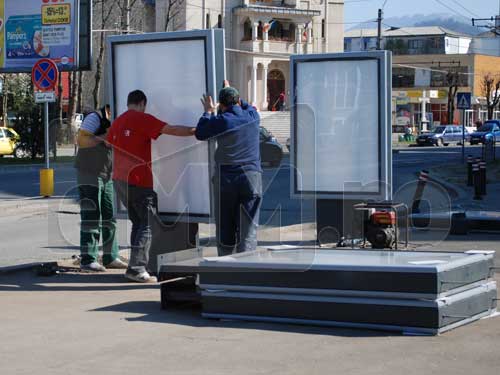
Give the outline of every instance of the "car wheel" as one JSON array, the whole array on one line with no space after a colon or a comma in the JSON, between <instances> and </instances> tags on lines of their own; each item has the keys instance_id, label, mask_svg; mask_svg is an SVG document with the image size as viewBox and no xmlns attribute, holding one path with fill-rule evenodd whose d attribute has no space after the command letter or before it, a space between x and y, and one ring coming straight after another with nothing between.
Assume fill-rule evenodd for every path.
<instances>
[{"instance_id":1,"label":"car wheel","mask_svg":"<svg viewBox=\"0 0 500 375\"><path fill-rule=\"evenodd\" d=\"M28 157L28 153L24 150L21 148L16 148L14 152L14 157L17 158L24 158Z\"/></svg>"},{"instance_id":2,"label":"car wheel","mask_svg":"<svg viewBox=\"0 0 500 375\"><path fill-rule=\"evenodd\" d=\"M444 143L442 144L446 147L449 146L449 143Z\"/></svg>"}]
</instances>

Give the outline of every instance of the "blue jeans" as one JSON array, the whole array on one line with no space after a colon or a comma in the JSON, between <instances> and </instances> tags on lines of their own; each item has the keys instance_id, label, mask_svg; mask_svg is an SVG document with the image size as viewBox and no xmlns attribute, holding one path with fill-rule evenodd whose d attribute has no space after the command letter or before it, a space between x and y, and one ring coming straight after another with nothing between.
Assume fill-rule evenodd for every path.
<instances>
[{"instance_id":1,"label":"blue jeans","mask_svg":"<svg viewBox=\"0 0 500 375\"><path fill-rule=\"evenodd\" d=\"M243 173L217 173L214 178L216 229L217 244L219 257L237 252L254 251L257 247L257 231L259 219L260 209L262 202L262 174L259 172L250 171Z\"/></svg>"},{"instance_id":2,"label":"blue jeans","mask_svg":"<svg viewBox=\"0 0 500 375\"><path fill-rule=\"evenodd\" d=\"M137 274L146 271L149 260L149 255L152 238L152 221L154 213L154 208L156 204L156 194L152 189L129 185L125 182L115 180L115 189L118 197L128 210L128 216L132 223L131 241L131 253L129 262L128 271Z\"/></svg>"}]
</instances>

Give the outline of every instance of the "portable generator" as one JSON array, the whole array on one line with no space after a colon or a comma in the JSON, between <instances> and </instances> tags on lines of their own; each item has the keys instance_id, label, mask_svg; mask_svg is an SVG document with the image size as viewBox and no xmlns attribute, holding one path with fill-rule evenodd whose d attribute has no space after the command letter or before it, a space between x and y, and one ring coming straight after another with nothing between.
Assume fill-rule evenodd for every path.
<instances>
[{"instance_id":1,"label":"portable generator","mask_svg":"<svg viewBox=\"0 0 500 375\"><path fill-rule=\"evenodd\" d=\"M365 237L371 244L373 248L377 249L394 248L396 243L396 213L392 211L382 210L372 210L368 218L365 223Z\"/></svg>"}]
</instances>

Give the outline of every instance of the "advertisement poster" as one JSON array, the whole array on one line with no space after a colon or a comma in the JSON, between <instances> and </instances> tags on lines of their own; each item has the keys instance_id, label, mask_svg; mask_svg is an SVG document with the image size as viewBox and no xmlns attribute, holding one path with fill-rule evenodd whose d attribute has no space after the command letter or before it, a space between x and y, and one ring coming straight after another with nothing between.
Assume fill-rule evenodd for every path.
<instances>
[{"instance_id":1,"label":"advertisement poster","mask_svg":"<svg viewBox=\"0 0 500 375\"><path fill-rule=\"evenodd\" d=\"M0 0L0 68L9 71L29 71L35 62L41 58L49 58L55 61L61 69L72 69L77 63L77 42L76 33L78 28L77 21L78 0Z\"/></svg>"}]
</instances>

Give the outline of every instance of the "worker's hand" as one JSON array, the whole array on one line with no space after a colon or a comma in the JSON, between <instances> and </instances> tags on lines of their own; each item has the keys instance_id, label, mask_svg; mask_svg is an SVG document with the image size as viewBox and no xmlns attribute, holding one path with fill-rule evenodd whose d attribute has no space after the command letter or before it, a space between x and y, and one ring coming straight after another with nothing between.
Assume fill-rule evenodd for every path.
<instances>
[{"instance_id":1,"label":"worker's hand","mask_svg":"<svg viewBox=\"0 0 500 375\"><path fill-rule=\"evenodd\" d=\"M210 95L203 95L203 97L201 100L202 103L204 108L204 111L208 113L213 113L217 111L217 107L212 98Z\"/></svg>"}]
</instances>

